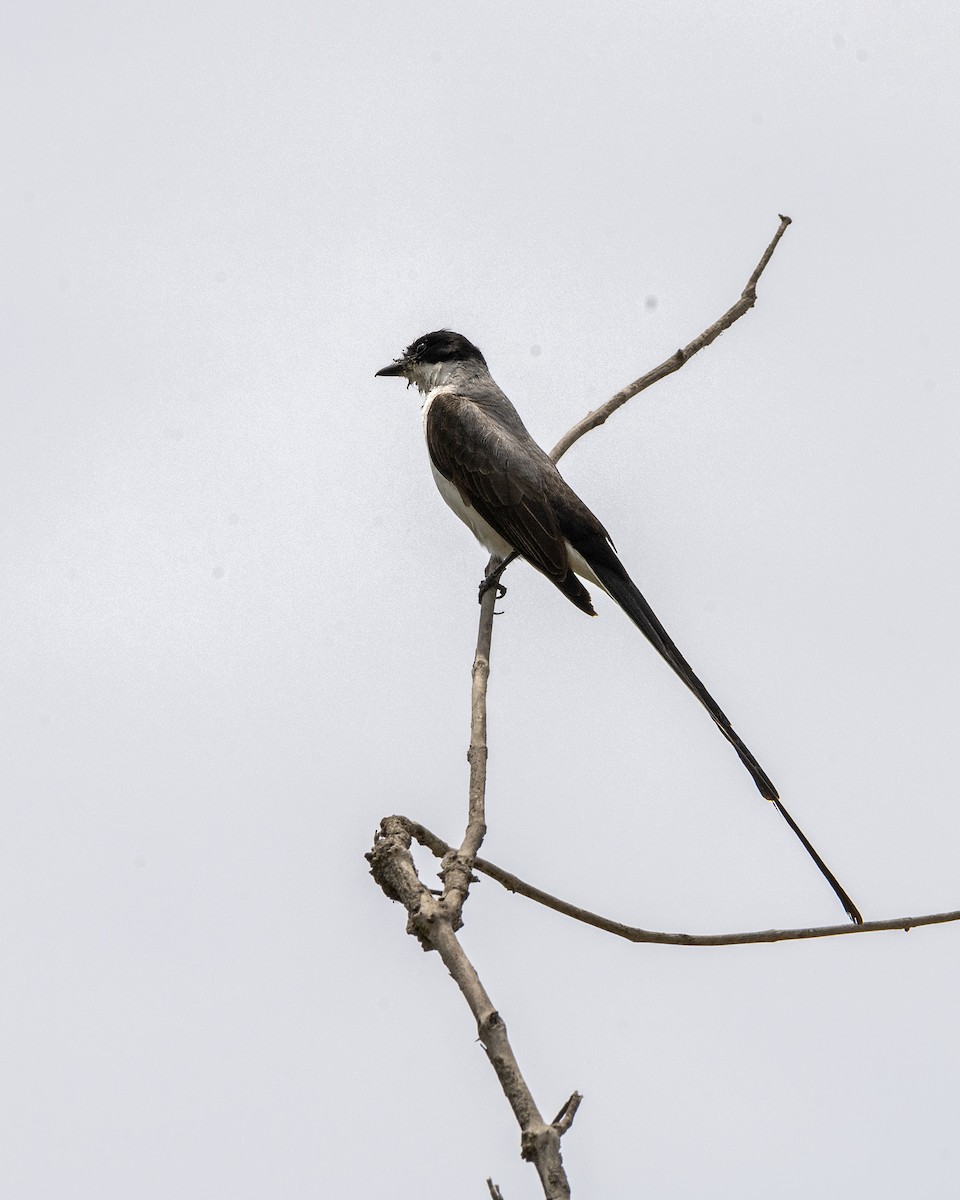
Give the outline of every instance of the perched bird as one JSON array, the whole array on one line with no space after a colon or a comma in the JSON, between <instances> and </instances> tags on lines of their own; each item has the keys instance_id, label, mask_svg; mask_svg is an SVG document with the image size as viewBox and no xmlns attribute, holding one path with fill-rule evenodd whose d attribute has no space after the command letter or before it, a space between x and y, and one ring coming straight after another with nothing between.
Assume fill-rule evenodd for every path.
<instances>
[{"instance_id":1,"label":"perched bird","mask_svg":"<svg viewBox=\"0 0 960 1200\"><path fill-rule=\"evenodd\" d=\"M834 890L852 921L861 924L861 914L783 805L770 779L679 651L618 558L607 530L561 476L554 463L528 432L514 406L491 377L481 351L462 335L441 329L418 338L391 364L375 374L404 378L425 396L422 410L426 440L435 481L445 501L494 557L501 561L515 552L547 577L574 604L586 614L596 615L583 579L600 587L616 602L699 701L737 753L764 798L774 803Z\"/></svg>"}]
</instances>

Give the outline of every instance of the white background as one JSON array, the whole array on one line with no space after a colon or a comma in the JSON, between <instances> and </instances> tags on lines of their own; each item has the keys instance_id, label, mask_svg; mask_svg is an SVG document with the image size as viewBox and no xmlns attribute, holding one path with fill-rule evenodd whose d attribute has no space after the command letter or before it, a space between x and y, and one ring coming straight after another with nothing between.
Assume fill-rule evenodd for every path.
<instances>
[{"instance_id":1,"label":"white background","mask_svg":"<svg viewBox=\"0 0 960 1200\"><path fill-rule=\"evenodd\" d=\"M434 493L414 393L373 375L421 332L447 325L475 340L537 437L549 446L581 414L696 335L734 301L785 211L793 222L761 284L758 307L715 344L570 452L564 473L610 529L629 570L868 918L960 907L957 864L958 320L957 8L945 3L260 4L50 5L22 7L3 41L4 287L2 546L3 799L0 805L0 1173L9 1196L36 1198L482 1197L490 1174L511 1200L539 1193L462 998L366 874L365 854L380 816L400 810L453 840L464 828L468 691L483 553ZM547 1118L575 1087L587 1096L563 1149L576 1195L600 1197L944 1197L957 1187L957 927L721 951L627 946L481 883L470 898L463 939L503 1016ZM690 696L605 597L591 622L527 567L513 566L494 636L487 855L544 888L644 927L703 932L836 922L843 913L816 870Z\"/></svg>"}]
</instances>

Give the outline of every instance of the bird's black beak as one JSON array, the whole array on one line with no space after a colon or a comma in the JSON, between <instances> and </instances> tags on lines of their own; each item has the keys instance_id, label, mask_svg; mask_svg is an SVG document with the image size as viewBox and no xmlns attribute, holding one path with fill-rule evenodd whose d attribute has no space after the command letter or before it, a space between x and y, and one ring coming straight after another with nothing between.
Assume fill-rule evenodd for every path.
<instances>
[{"instance_id":1,"label":"bird's black beak","mask_svg":"<svg viewBox=\"0 0 960 1200\"><path fill-rule=\"evenodd\" d=\"M401 360L395 360L392 364L377 371L375 376L394 377L405 377L406 373L405 363Z\"/></svg>"}]
</instances>

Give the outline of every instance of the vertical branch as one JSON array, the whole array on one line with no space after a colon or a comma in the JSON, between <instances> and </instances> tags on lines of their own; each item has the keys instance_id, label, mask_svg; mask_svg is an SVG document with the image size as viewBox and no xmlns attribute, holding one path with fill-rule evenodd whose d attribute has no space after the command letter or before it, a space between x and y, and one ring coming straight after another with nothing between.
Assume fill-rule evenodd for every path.
<instances>
[{"instance_id":1,"label":"vertical branch","mask_svg":"<svg viewBox=\"0 0 960 1200\"><path fill-rule=\"evenodd\" d=\"M497 588L486 589L481 599L478 635L472 671L471 700L471 733L467 756L470 768L468 791L468 821L459 851L445 856L441 873L444 884L443 902L452 907L456 914L454 928L459 927L461 910L468 894L474 860L486 834L485 809L485 795L488 753L486 696L490 670L490 657Z\"/></svg>"},{"instance_id":2,"label":"vertical branch","mask_svg":"<svg viewBox=\"0 0 960 1200\"><path fill-rule=\"evenodd\" d=\"M468 755L470 774L468 797L468 824L459 853L472 860L479 850L486 832L485 815L485 792L488 751L487 744L487 716L486 699L490 668L490 656L497 588L493 587L484 592L481 602L477 643L472 672L471 707L471 737Z\"/></svg>"}]
</instances>

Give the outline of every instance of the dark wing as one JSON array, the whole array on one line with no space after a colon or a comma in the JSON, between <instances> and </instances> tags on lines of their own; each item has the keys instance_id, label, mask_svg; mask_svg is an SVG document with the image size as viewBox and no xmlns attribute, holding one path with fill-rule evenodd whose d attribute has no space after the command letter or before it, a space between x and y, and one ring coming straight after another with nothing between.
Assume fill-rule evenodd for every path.
<instances>
[{"instance_id":1,"label":"dark wing","mask_svg":"<svg viewBox=\"0 0 960 1200\"><path fill-rule=\"evenodd\" d=\"M560 528L550 494L556 486L565 487L549 458L529 436L506 428L470 398L443 392L432 400L427 416L426 435L429 454L436 469L456 486L465 504L474 507L487 523L525 559L555 583L577 606L592 614L589 594L571 570L564 536Z\"/></svg>"}]
</instances>

